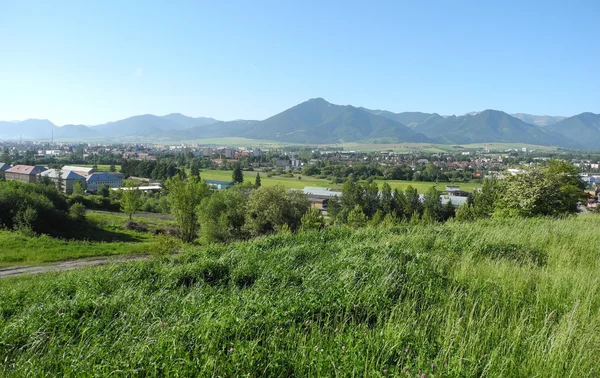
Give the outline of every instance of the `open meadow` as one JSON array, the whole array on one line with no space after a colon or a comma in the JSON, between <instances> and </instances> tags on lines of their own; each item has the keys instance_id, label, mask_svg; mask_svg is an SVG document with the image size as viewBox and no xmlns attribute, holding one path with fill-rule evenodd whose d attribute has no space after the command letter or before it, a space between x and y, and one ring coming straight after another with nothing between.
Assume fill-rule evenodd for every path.
<instances>
[{"instance_id":1,"label":"open meadow","mask_svg":"<svg viewBox=\"0 0 600 378\"><path fill-rule=\"evenodd\" d=\"M343 184L333 184L330 180L317 178L299 174L294 174L294 178L279 176L267 177L267 172L259 172L262 186L271 186L280 185L286 188L293 189L301 189L307 186L312 187L322 187L334 189L341 189ZM459 185L463 191L472 191L482 185L476 182L462 183L451 183L439 182L441 183L394 180L374 180L381 187L385 181L394 189L397 188L403 190L410 185L421 193L425 193L430 188L435 185L438 190L444 190L446 185ZM232 171L212 170L203 170L199 173L202 179L210 180L231 181L232 177ZM244 171L244 177L246 181L254 182L257 171Z\"/></svg>"},{"instance_id":2,"label":"open meadow","mask_svg":"<svg viewBox=\"0 0 600 378\"><path fill-rule=\"evenodd\" d=\"M266 237L247 242L191 248L179 256L68 272L0 280L0 374L7 376L308 376L499 377L599 377L600 340L600 217L591 215L586 217L482 220L476 222L365 228L354 231L344 227Z\"/></svg>"},{"instance_id":3,"label":"open meadow","mask_svg":"<svg viewBox=\"0 0 600 378\"><path fill-rule=\"evenodd\" d=\"M139 214L134 215L134 221L146 228L145 232L124 229L124 225L128 219L125 214L100 211L87 210L86 215L88 222L76 231L77 240L68 240L55 238L45 235L31 236L5 230L0 231L0 267L15 266L24 266L46 264L64 260L88 257L107 256L144 253L150 253L154 245L154 238L153 229L172 226L173 222L169 220L170 216L157 214Z\"/></svg>"}]
</instances>

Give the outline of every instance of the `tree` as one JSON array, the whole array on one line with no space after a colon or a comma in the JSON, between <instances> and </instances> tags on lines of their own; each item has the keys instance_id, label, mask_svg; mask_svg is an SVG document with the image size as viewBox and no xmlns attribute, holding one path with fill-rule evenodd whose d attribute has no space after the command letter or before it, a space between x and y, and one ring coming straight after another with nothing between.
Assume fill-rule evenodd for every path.
<instances>
[{"instance_id":1,"label":"tree","mask_svg":"<svg viewBox=\"0 0 600 378\"><path fill-rule=\"evenodd\" d=\"M569 163L556 160L552 160L544 167L530 169L506 178L504 183L505 187L501 197L496 204L495 215L502 216L522 216L526 217L537 216L558 216L578 212L578 204L586 198L583 191L585 185L580 178L576 167Z\"/></svg>"},{"instance_id":2,"label":"tree","mask_svg":"<svg viewBox=\"0 0 600 378\"><path fill-rule=\"evenodd\" d=\"M73 185L73 190L72 194L77 195L84 195L84 191L82 183L79 181L75 181Z\"/></svg>"},{"instance_id":3,"label":"tree","mask_svg":"<svg viewBox=\"0 0 600 378\"><path fill-rule=\"evenodd\" d=\"M181 239L187 243L192 242L198 234L199 226L197 208L205 197L209 196L211 192L211 188L197 177L191 176L185 180L179 177L171 177L165 183L168 193L167 197L171 212L178 226Z\"/></svg>"},{"instance_id":4,"label":"tree","mask_svg":"<svg viewBox=\"0 0 600 378\"><path fill-rule=\"evenodd\" d=\"M65 192L65 187L64 183L63 174L62 170L59 170L57 178L57 190L60 192Z\"/></svg>"},{"instance_id":5,"label":"tree","mask_svg":"<svg viewBox=\"0 0 600 378\"><path fill-rule=\"evenodd\" d=\"M211 195L203 199L198 209L198 215L202 232L202 238L209 242L227 242L235 240L244 239L246 236L244 229L247 201L246 189L242 186L236 186L227 190L216 191Z\"/></svg>"},{"instance_id":6,"label":"tree","mask_svg":"<svg viewBox=\"0 0 600 378\"><path fill-rule=\"evenodd\" d=\"M243 183L244 179L243 174L241 167L242 166L238 163L235 167L232 174L232 181L237 184Z\"/></svg>"},{"instance_id":7,"label":"tree","mask_svg":"<svg viewBox=\"0 0 600 378\"><path fill-rule=\"evenodd\" d=\"M312 230L319 230L325 227L325 223L324 218L320 210L316 208L311 208L307 213L302 216L301 221L301 228L303 231Z\"/></svg>"},{"instance_id":8,"label":"tree","mask_svg":"<svg viewBox=\"0 0 600 378\"><path fill-rule=\"evenodd\" d=\"M11 160L8 148L5 147L3 151L2 155L0 159L0 163L1 162L8 164L11 164Z\"/></svg>"},{"instance_id":9,"label":"tree","mask_svg":"<svg viewBox=\"0 0 600 378\"><path fill-rule=\"evenodd\" d=\"M441 207L441 211L440 216L441 220L445 221L451 218L455 217L456 211L456 210L451 200L448 201L448 202Z\"/></svg>"},{"instance_id":10,"label":"tree","mask_svg":"<svg viewBox=\"0 0 600 378\"><path fill-rule=\"evenodd\" d=\"M190 166L190 174L193 176L199 176L200 172L200 165L198 160L197 159L193 159Z\"/></svg>"},{"instance_id":11,"label":"tree","mask_svg":"<svg viewBox=\"0 0 600 378\"><path fill-rule=\"evenodd\" d=\"M123 189L120 203L121 209L124 213L128 215L130 220L131 220L134 213L141 207L142 203L141 192L135 183L131 182L126 182Z\"/></svg>"},{"instance_id":12,"label":"tree","mask_svg":"<svg viewBox=\"0 0 600 378\"><path fill-rule=\"evenodd\" d=\"M504 184L495 178L494 178L484 180L480 191L474 194L472 200L473 208L471 209L475 218L490 217L495 212L496 204L503 194L505 190L504 188Z\"/></svg>"},{"instance_id":13,"label":"tree","mask_svg":"<svg viewBox=\"0 0 600 378\"><path fill-rule=\"evenodd\" d=\"M261 178L259 173L257 172L255 179L255 185L254 183L255 188L257 188L261 187Z\"/></svg>"},{"instance_id":14,"label":"tree","mask_svg":"<svg viewBox=\"0 0 600 378\"><path fill-rule=\"evenodd\" d=\"M363 195L363 199L362 206L364 214L370 219L374 216L379 207L379 191L378 186L375 182L369 183L371 184L366 183L364 184Z\"/></svg>"},{"instance_id":15,"label":"tree","mask_svg":"<svg viewBox=\"0 0 600 378\"><path fill-rule=\"evenodd\" d=\"M251 235L255 236L274 232L278 232L283 225L287 224L292 231L296 231L300 227L302 216L308 211L310 204L304 193L297 191L289 192L281 186L274 186L272 187L261 187L253 191L249 197L245 228Z\"/></svg>"},{"instance_id":16,"label":"tree","mask_svg":"<svg viewBox=\"0 0 600 378\"><path fill-rule=\"evenodd\" d=\"M104 184L103 184L98 187L98 194L106 198L108 198L110 195L110 189L108 185Z\"/></svg>"},{"instance_id":17,"label":"tree","mask_svg":"<svg viewBox=\"0 0 600 378\"><path fill-rule=\"evenodd\" d=\"M471 221L477 218L476 217L476 216L472 205L465 203L456 210L456 212L455 219L459 221Z\"/></svg>"},{"instance_id":18,"label":"tree","mask_svg":"<svg viewBox=\"0 0 600 378\"><path fill-rule=\"evenodd\" d=\"M393 210L393 205L394 199L392 193L392 191L390 185L386 182L384 182L382 186L381 194L380 207L384 215L391 214L392 214Z\"/></svg>"},{"instance_id":19,"label":"tree","mask_svg":"<svg viewBox=\"0 0 600 378\"><path fill-rule=\"evenodd\" d=\"M439 191L435 187L431 187L424 195L423 204L424 218L427 211L427 216L432 218L435 220L440 220L442 206L441 205L441 197Z\"/></svg>"},{"instance_id":20,"label":"tree","mask_svg":"<svg viewBox=\"0 0 600 378\"><path fill-rule=\"evenodd\" d=\"M114 164L111 164L109 168L109 172L116 172L116 168Z\"/></svg>"},{"instance_id":21,"label":"tree","mask_svg":"<svg viewBox=\"0 0 600 378\"><path fill-rule=\"evenodd\" d=\"M409 185L405 190L405 213L411 220L415 213L419 215L421 214L422 208L419 195L417 189Z\"/></svg>"},{"instance_id":22,"label":"tree","mask_svg":"<svg viewBox=\"0 0 600 378\"><path fill-rule=\"evenodd\" d=\"M77 221L81 221L85 220L85 207L82 203L76 202L71 207L69 211L69 215L75 220Z\"/></svg>"},{"instance_id":23,"label":"tree","mask_svg":"<svg viewBox=\"0 0 600 378\"><path fill-rule=\"evenodd\" d=\"M368 220L367 216L365 215L360 205L356 205L352 211L348 214L347 223L350 227L357 228L358 228L362 227L366 225Z\"/></svg>"}]
</instances>

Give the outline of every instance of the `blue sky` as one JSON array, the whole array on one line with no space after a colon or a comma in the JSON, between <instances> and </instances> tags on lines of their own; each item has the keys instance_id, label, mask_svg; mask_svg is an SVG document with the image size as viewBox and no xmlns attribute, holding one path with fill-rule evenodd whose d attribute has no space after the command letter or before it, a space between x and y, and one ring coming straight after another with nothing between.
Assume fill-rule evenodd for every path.
<instances>
[{"instance_id":1,"label":"blue sky","mask_svg":"<svg viewBox=\"0 0 600 378\"><path fill-rule=\"evenodd\" d=\"M322 1L150 1L48 1L0 0L0 121L42 117L59 124L95 124L146 113L162 115L173 112L224 119L262 119L308 99L320 96L331 102L397 111L419 111L458 114L491 108L512 112L571 116L585 111L600 112L600 1Z\"/></svg>"}]
</instances>

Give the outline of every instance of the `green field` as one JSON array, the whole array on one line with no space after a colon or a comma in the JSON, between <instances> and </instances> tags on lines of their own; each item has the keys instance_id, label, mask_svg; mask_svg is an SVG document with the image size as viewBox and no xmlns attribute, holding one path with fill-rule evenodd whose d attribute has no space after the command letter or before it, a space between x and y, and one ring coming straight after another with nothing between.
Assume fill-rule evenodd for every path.
<instances>
[{"instance_id":1,"label":"green field","mask_svg":"<svg viewBox=\"0 0 600 378\"><path fill-rule=\"evenodd\" d=\"M247 242L193 249L175 257L66 272L0 280L0 374L6 376L168 376L329 377L333 376L468 377L597 377L599 373L600 331L600 216L559 219L530 219L484 220L471 223L451 222L429 226L400 225L393 228L362 229L332 228L319 232L271 236Z\"/></svg>"},{"instance_id":2,"label":"green field","mask_svg":"<svg viewBox=\"0 0 600 378\"><path fill-rule=\"evenodd\" d=\"M110 168L110 165L98 164L97 167L97 171L106 172L108 172ZM75 166L86 167L90 167L90 168L94 166L93 164L79 164ZM121 168L121 165L115 165L116 171L119 172Z\"/></svg>"},{"instance_id":3,"label":"green field","mask_svg":"<svg viewBox=\"0 0 600 378\"><path fill-rule=\"evenodd\" d=\"M295 178L279 177L281 176L267 177L267 172L259 172L261 177L261 184L265 186L270 186L281 185L287 188L294 189L301 189L307 186L312 187L321 187L341 189L342 184L332 184L330 180L315 178L310 176L298 175L294 174ZM375 180L380 187L386 181L393 189L397 188L403 190L410 185L421 193L425 193L430 187L435 186L440 190L444 190L446 185L459 185L463 191L472 191L477 188L482 184L472 182L466 183L443 183L421 182L394 180ZM208 170L201 170L200 175L203 179L210 180L231 181L232 177L232 171ZM245 171L244 176L247 181L254 182L257 171Z\"/></svg>"},{"instance_id":4,"label":"green field","mask_svg":"<svg viewBox=\"0 0 600 378\"><path fill-rule=\"evenodd\" d=\"M147 253L153 248L154 238L152 230L173 225L168 216L153 214L134 214L134 221L147 226L148 232L124 230L123 226L128 219L125 214L94 211L88 211L86 215L90 225L83 228L77 233L80 240L63 240L46 236L25 236L17 232L0 231L0 267L36 265L50 263L70 259L97 256L106 256L126 254Z\"/></svg>"}]
</instances>

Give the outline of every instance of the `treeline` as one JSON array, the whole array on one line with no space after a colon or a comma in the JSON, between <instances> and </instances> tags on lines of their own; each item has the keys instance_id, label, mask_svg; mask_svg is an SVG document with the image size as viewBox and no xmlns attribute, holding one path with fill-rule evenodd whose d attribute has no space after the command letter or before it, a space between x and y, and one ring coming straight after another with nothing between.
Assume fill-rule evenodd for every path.
<instances>
[{"instance_id":1,"label":"treeline","mask_svg":"<svg viewBox=\"0 0 600 378\"><path fill-rule=\"evenodd\" d=\"M138 177L149 178L155 180L165 180L176 175L178 172L178 165L176 160L171 158L166 158L158 160L134 160L124 159L121 163L121 171L125 178L132 177Z\"/></svg>"},{"instance_id":2,"label":"treeline","mask_svg":"<svg viewBox=\"0 0 600 378\"><path fill-rule=\"evenodd\" d=\"M334 163L327 161L321 161L315 164L307 166L302 169L302 174L316 177L329 179L336 183L342 182L351 177L361 180L375 179L417 181L434 182L438 181L443 182L467 182L471 180L473 171L469 170L461 170L445 169L430 163L417 166L414 170L410 165L402 164L391 166L385 166L375 162L359 163L352 164Z\"/></svg>"},{"instance_id":3,"label":"treeline","mask_svg":"<svg viewBox=\"0 0 600 378\"><path fill-rule=\"evenodd\" d=\"M348 179L343 185L341 196L330 199L328 203L328 211L333 223L349 225L353 227L361 227L368 223L376 225L382 222L391 223L406 221L418 222L419 221L425 222L446 221L455 215L454 205L450 202L442 206L440 192L433 187L428 190L422 201L416 189L409 186L402 192L398 189L392 190L388 183L384 183L380 192L377 183L359 183L352 179Z\"/></svg>"}]
</instances>

